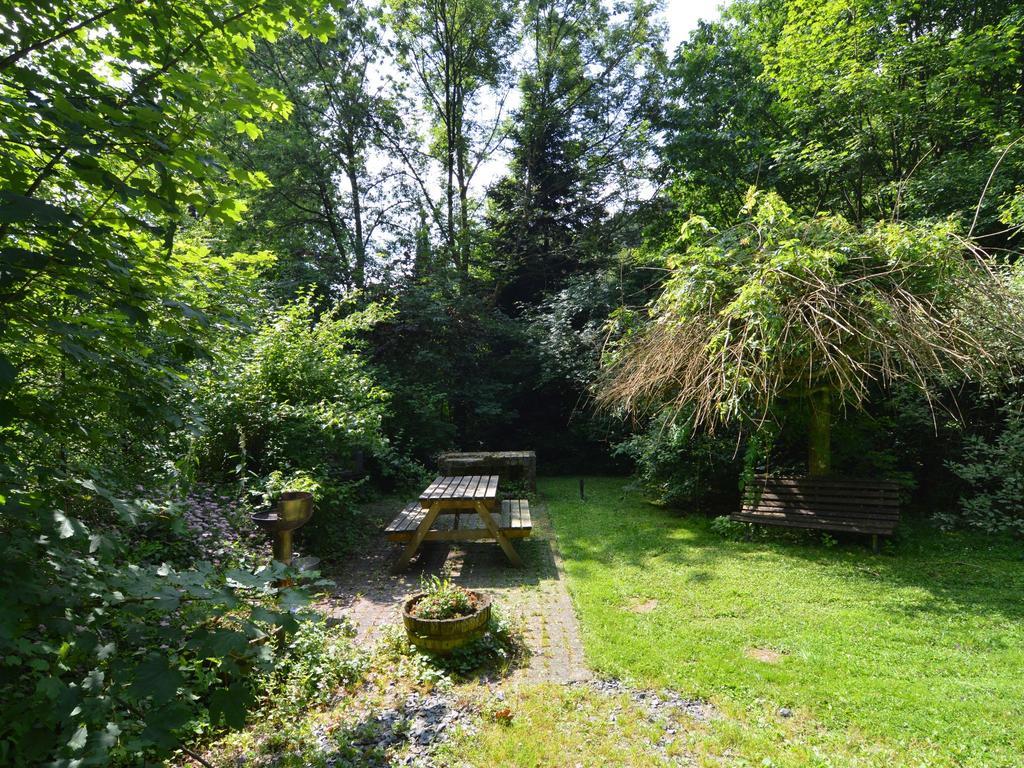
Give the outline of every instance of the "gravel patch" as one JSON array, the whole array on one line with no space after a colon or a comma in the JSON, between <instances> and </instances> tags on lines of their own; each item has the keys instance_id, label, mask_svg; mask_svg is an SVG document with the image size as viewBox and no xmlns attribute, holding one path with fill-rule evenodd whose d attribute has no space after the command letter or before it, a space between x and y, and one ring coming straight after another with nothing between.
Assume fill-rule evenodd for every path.
<instances>
[{"instance_id":1,"label":"gravel patch","mask_svg":"<svg viewBox=\"0 0 1024 768\"><path fill-rule=\"evenodd\" d=\"M472 719L475 712L450 692L435 691L430 693L413 692L389 705L365 712L358 721L347 726L343 735L345 749L327 758L326 763L330 768L391 768L395 766L408 766L412 768L445 768L436 761L433 755L438 746L449 738L452 731L458 726L470 733L474 730ZM331 742L338 744L338 734L329 735L325 730L319 735L324 752L329 752Z\"/></svg>"},{"instance_id":2,"label":"gravel patch","mask_svg":"<svg viewBox=\"0 0 1024 768\"><path fill-rule=\"evenodd\" d=\"M676 717L683 715L699 722L705 722L718 716L717 710L708 702L698 699L688 699L675 692L667 690L659 691L632 688L617 680L608 679L604 680L594 680L584 683L599 693L609 696L627 694L636 703L653 719Z\"/></svg>"}]
</instances>

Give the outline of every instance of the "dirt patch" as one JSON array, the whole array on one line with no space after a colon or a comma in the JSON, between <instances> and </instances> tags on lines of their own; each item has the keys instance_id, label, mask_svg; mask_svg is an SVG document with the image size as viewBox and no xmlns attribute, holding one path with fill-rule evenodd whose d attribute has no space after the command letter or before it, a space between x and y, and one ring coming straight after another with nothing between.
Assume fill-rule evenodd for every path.
<instances>
[{"instance_id":1,"label":"dirt patch","mask_svg":"<svg viewBox=\"0 0 1024 768\"><path fill-rule=\"evenodd\" d=\"M649 599L632 605L627 609L631 612L639 614L645 614L650 613L656 609L659 605L659 601L656 599Z\"/></svg>"},{"instance_id":2,"label":"dirt patch","mask_svg":"<svg viewBox=\"0 0 1024 768\"><path fill-rule=\"evenodd\" d=\"M781 662L785 655L773 649L752 647L745 649L745 654L751 658L764 663L776 664Z\"/></svg>"}]
</instances>

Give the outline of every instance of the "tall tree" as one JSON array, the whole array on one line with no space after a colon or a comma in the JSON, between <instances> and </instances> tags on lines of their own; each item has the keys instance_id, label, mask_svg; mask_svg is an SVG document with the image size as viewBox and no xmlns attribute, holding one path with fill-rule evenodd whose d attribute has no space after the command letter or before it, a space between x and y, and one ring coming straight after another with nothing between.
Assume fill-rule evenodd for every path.
<instances>
[{"instance_id":1,"label":"tall tree","mask_svg":"<svg viewBox=\"0 0 1024 768\"><path fill-rule=\"evenodd\" d=\"M826 1L738 0L727 7L720 21L700 27L679 49L672 65L661 155L677 206L725 223L737 215L747 186L774 187L801 210L839 212L857 222L896 217L907 219L955 214L972 224L982 191L986 191L974 228L975 236L993 236L986 246L1003 246L999 217L1022 173L1024 142L1019 142L1024 72L1020 4L1011 0L987 3L845 0Z\"/></svg>"},{"instance_id":2,"label":"tall tree","mask_svg":"<svg viewBox=\"0 0 1024 768\"><path fill-rule=\"evenodd\" d=\"M506 0L391 0L392 22L399 42L400 62L415 80L432 123L433 135L429 143L429 154L440 163L442 202L435 203L426 184L420 185L432 215L443 231L443 246L451 262L465 278L469 273L472 242L470 186L482 164L495 153L503 137L503 108L508 92L507 81L516 40L513 34L514 6Z\"/></svg>"},{"instance_id":3,"label":"tall tree","mask_svg":"<svg viewBox=\"0 0 1024 768\"><path fill-rule=\"evenodd\" d=\"M247 695L245 673L265 655L257 646L261 621L295 623L287 612L268 615L250 588L270 581L256 576L243 591L224 581L211 565L181 569L148 561L131 539L169 540L176 515L153 503L132 504L104 484L123 446L136 462L153 452L154 424L173 424L179 417L168 401L181 390L190 361L206 352L205 333L227 318L203 312L218 280L236 280L245 260L211 258L208 251L182 242L182 223L197 219L220 224L238 219L244 207L236 195L260 181L232 164L220 149L221 114L231 114L242 132L259 134L258 124L285 116L289 106L280 93L260 86L245 70L255 40L294 28L306 34L318 33L315 0L133 2L125 0L4 4L0 17L0 306L0 637L0 699L18 704L16 716L0 718L0 756L12 766L154 763L170 755L200 706L231 725L243 722Z\"/></svg>"},{"instance_id":4,"label":"tall tree","mask_svg":"<svg viewBox=\"0 0 1024 768\"><path fill-rule=\"evenodd\" d=\"M954 1L921 3L914 0L831 0L827 2L791 2L776 46L766 49L766 69L784 112L788 130L775 147L776 160L790 172L812 178L818 190L813 202L858 221L897 216L908 218L956 213L971 218L990 173L1003 150L1012 150L989 188L976 232L999 229L997 208L1020 176L1024 155L1022 143L1009 147L1021 134L1021 117L1024 113L1024 30L1019 3L1009 0L979 4Z\"/></svg>"},{"instance_id":5,"label":"tall tree","mask_svg":"<svg viewBox=\"0 0 1024 768\"><path fill-rule=\"evenodd\" d=\"M781 178L772 154L775 140L785 131L776 96L763 72L762 49L775 44L786 17L782 0L737 0L726 7L719 21L701 22L677 50L667 71L665 102L656 124L663 141L659 147L660 171L672 208L687 214L696 210L715 223L730 221L738 214L749 186L776 187L786 196L788 179Z\"/></svg>"},{"instance_id":6,"label":"tall tree","mask_svg":"<svg viewBox=\"0 0 1024 768\"><path fill-rule=\"evenodd\" d=\"M248 225L239 233L245 242L273 242L282 255L279 280L287 291L313 281L325 292L365 287L374 249L407 206L410 196L401 188L399 170L381 153L382 131L397 131L395 106L383 92L385 84L378 76L388 51L378 25L380 13L360 5L333 4L327 9L334 26L330 34L320 38L289 33L274 42L261 41L251 59L260 81L284 93L293 107L289 121L270 127L259 142L241 136L238 154L247 168L265 173L271 184L251 201L253 228Z\"/></svg>"},{"instance_id":7,"label":"tall tree","mask_svg":"<svg viewBox=\"0 0 1024 768\"><path fill-rule=\"evenodd\" d=\"M731 421L754 430L773 418L782 399L795 399L808 407L808 467L812 475L831 471L830 424L837 405L862 406L877 388L902 381L926 391L960 377L980 379L1009 361L986 341L1004 335L1019 339L1014 284L998 273L998 266L950 222L918 224L881 222L864 229L840 216L800 217L774 193L749 193L742 223L721 232L710 228L704 219L691 219L671 248L670 273L661 296L649 305L649 318L610 361L609 377L601 395L604 402L639 411L649 408L709 428Z\"/></svg>"},{"instance_id":8,"label":"tall tree","mask_svg":"<svg viewBox=\"0 0 1024 768\"><path fill-rule=\"evenodd\" d=\"M652 18L657 5L647 2L622 3L611 8L596 0L531 0L526 7L524 43L527 55L519 85L523 100L513 117L510 173L490 191L489 221L501 301L510 310L523 301L537 302L544 291L558 290L567 276L616 249L609 217L627 210L637 199L644 181L650 178L651 120L655 108L657 80L663 60L661 31Z\"/></svg>"}]
</instances>

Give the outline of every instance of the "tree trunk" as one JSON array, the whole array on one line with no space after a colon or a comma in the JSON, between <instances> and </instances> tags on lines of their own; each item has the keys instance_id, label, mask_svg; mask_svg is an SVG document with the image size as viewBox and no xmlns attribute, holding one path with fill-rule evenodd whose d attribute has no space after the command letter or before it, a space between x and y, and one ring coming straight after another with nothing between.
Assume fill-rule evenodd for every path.
<instances>
[{"instance_id":1,"label":"tree trunk","mask_svg":"<svg viewBox=\"0 0 1024 768\"><path fill-rule=\"evenodd\" d=\"M355 261L353 272L353 281L356 288L361 289L365 288L366 246L363 236L361 201L361 192L358 178L355 171L355 153L353 149L348 159L347 174L350 187L354 230L353 235L353 244Z\"/></svg>"},{"instance_id":2,"label":"tree trunk","mask_svg":"<svg viewBox=\"0 0 1024 768\"><path fill-rule=\"evenodd\" d=\"M809 395L810 410L809 427L809 442L808 467L810 476L819 476L828 475L831 470L831 435L830 431L831 423L831 400L829 388L824 387L813 391Z\"/></svg>"}]
</instances>

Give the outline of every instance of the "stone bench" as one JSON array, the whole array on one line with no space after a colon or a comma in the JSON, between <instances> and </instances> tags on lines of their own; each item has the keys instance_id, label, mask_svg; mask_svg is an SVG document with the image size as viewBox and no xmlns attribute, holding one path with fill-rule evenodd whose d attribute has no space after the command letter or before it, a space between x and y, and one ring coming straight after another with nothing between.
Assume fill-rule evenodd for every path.
<instances>
[{"instance_id":1,"label":"stone bench","mask_svg":"<svg viewBox=\"0 0 1024 768\"><path fill-rule=\"evenodd\" d=\"M505 479L522 481L530 492L536 492L536 455L534 451L500 451L498 452L453 452L441 454L438 458L438 470L443 475L496 474Z\"/></svg>"}]
</instances>

